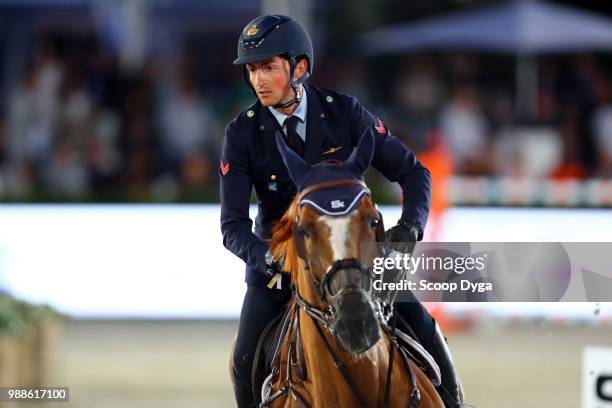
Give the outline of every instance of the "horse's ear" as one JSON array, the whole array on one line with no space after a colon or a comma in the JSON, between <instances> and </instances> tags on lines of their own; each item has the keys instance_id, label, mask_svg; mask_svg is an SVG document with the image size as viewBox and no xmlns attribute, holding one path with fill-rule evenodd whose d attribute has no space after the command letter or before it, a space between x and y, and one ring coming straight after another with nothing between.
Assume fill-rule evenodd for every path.
<instances>
[{"instance_id":1,"label":"horse's ear","mask_svg":"<svg viewBox=\"0 0 612 408\"><path fill-rule=\"evenodd\" d=\"M347 168L360 175L362 175L368 168L372 160L374 152L375 137L371 128L369 127L361 134L358 144L349 157L346 162Z\"/></svg>"},{"instance_id":2,"label":"horse's ear","mask_svg":"<svg viewBox=\"0 0 612 408\"><path fill-rule=\"evenodd\" d=\"M278 149L291 179L298 189L301 185L311 168L311 165L306 162L298 155L286 144L285 139L278 130L275 135Z\"/></svg>"}]
</instances>

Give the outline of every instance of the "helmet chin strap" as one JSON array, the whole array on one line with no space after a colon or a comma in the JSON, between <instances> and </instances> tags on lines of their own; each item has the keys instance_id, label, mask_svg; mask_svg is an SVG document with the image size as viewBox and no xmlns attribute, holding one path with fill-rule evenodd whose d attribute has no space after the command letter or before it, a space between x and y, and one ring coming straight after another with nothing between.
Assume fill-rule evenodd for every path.
<instances>
[{"instance_id":1,"label":"helmet chin strap","mask_svg":"<svg viewBox=\"0 0 612 408\"><path fill-rule=\"evenodd\" d=\"M290 71L290 85L294 93L295 97L287 102L283 103L278 103L272 106L275 109L280 109L288 107L294 104L299 104L302 98L298 91L299 91L299 86L309 78L309 74L308 70L304 75L297 79L294 79L294 75L296 63L295 57L289 57Z\"/></svg>"}]
</instances>

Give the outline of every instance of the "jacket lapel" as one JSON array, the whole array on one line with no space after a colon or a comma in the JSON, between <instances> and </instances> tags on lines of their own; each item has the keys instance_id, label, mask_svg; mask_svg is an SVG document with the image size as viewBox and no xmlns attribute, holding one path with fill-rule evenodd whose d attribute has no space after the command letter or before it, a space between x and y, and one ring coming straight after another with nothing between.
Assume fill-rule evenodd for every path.
<instances>
[{"instance_id":1,"label":"jacket lapel","mask_svg":"<svg viewBox=\"0 0 612 408\"><path fill-rule=\"evenodd\" d=\"M326 122L326 114L323 110L318 93L311 87L307 85L304 85L307 95L308 106L307 107L307 116L306 137L304 158L309 164L314 164L320 160L321 148L325 139L329 133L329 129Z\"/></svg>"}]
</instances>

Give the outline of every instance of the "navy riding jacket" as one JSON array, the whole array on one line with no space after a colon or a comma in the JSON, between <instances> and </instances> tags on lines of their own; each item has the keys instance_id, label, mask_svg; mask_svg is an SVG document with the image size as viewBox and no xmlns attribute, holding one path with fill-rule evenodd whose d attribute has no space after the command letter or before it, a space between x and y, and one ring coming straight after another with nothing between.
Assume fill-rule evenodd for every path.
<instances>
[{"instance_id":1,"label":"navy riding jacket","mask_svg":"<svg viewBox=\"0 0 612 408\"><path fill-rule=\"evenodd\" d=\"M247 264L245 281L249 284L266 284L269 278L261 272L265 267L264 258L274 223L280 219L290 204L296 192L276 145L275 132L283 130L267 107L258 101L227 124L220 162L221 228L224 246ZM402 218L415 220L424 229L428 215L431 191L431 178L429 172L416 158L413 152L396 137L391 134L383 122L363 107L354 97L304 84L307 95L307 120L304 159L311 164L330 159L346 160L366 128L373 127L377 139L372 165L391 181L400 183L403 193L403 203ZM256 194L258 209L254 230L249 214L250 199L253 186Z\"/></svg>"}]
</instances>

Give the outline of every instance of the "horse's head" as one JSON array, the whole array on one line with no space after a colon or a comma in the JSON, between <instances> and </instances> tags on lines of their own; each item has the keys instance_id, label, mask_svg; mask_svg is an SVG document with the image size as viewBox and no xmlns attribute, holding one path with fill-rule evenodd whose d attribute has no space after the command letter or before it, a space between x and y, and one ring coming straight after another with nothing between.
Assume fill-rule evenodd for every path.
<instances>
[{"instance_id":1,"label":"horse's head","mask_svg":"<svg viewBox=\"0 0 612 408\"><path fill-rule=\"evenodd\" d=\"M297 299L323 312L323 321L343 348L353 354L360 354L376 344L380 337L376 308L371 297L372 293L370 268L373 258L378 255L376 243L384 232L379 212L372 203L369 190L363 180L363 174L371 162L374 150L374 134L370 130L362 135L360 142L346 162L326 162L310 165L288 148L281 135L277 133L277 144L291 178L299 191L291 206L276 227L271 246L274 256L285 256L285 266L292 274L292 280L297 289Z\"/></svg>"}]
</instances>

